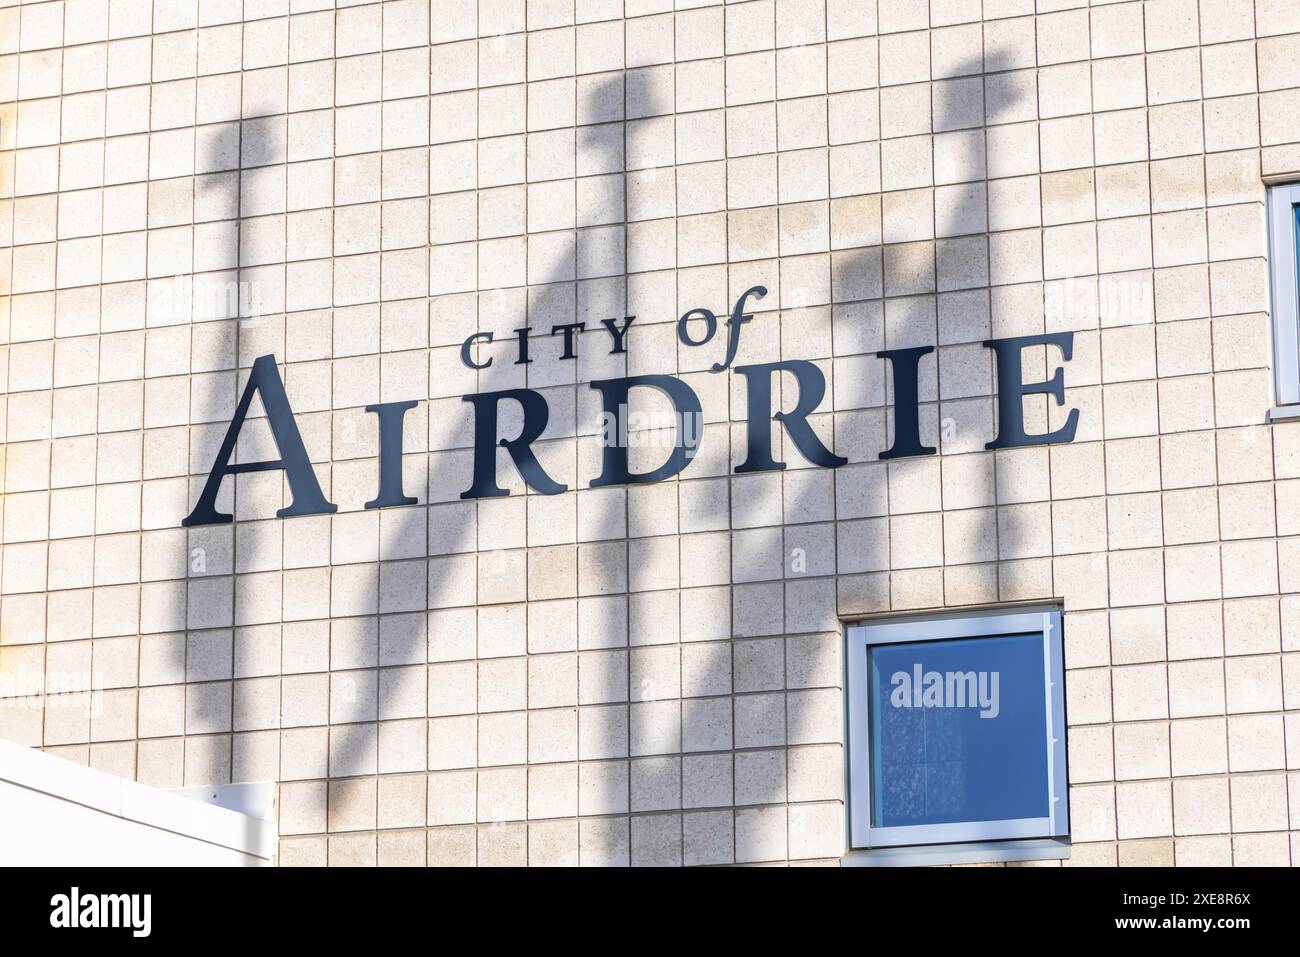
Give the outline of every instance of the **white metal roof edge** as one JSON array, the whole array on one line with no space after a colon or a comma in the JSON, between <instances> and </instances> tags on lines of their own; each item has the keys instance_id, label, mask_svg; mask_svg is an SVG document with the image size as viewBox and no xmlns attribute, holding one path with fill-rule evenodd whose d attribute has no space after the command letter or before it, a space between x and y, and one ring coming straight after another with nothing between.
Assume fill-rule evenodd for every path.
<instances>
[{"instance_id":1,"label":"white metal roof edge","mask_svg":"<svg viewBox=\"0 0 1300 957\"><path fill-rule=\"evenodd\" d=\"M0 781L5 781L145 825L155 827L267 860L275 855L278 834L274 822L220 807L193 798L135 782L0 738Z\"/></svg>"}]
</instances>

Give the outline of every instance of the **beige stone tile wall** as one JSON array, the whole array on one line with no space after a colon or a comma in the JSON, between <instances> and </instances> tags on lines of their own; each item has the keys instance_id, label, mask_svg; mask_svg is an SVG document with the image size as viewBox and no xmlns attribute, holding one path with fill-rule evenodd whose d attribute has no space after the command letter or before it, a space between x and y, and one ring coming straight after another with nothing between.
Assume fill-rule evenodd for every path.
<instances>
[{"instance_id":1,"label":"beige stone tile wall","mask_svg":"<svg viewBox=\"0 0 1300 957\"><path fill-rule=\"evenodd\" d=\"M1300 423L1264 424L1273 401L1263 179L1300 175L1300 6L1290 0L678 0L245 0L61 0L0 6L0 332L3 336L3 535L0 570L0 735L158 786L278 780L282 864L707 864L837 860L844 832L840 622L895 611L1060 598L1066 610L1073 864L1289 864L1300 850ZM815 428L850 464L833 471L808 467L792 449L788 471L733 477L744 444L744 379L708 371L722 347L679 345L673 322L698 305L723 313L753 284L765 285L737 362L814 359L829 381ZM244 474L224 486L235 525L183 529L254 358L274 352L333 516L274 519L288 497L279 472ZM601 456L592 379L639 373L677 373L699 393L709 422L699 456L679 479L651 486L590 489ZM546 394L552 419L538 455L569 493L539 496L502 465L510 497L465 502L472 435L465 393L528 386ZM993 453L993 368L984 338L1073 330L1066 408L1026 402L1031 432L1081 416L1073 444ZM892 426L887 371L877 349L937 344L921 366L922 434L942 455L882 463ZM377 480L373 402L407 400L405 486L419 506L366 511ZM475 374L458 360L466 334L495 331L494 366ZM600 319L636 315L627 355L609 355ZM275 456L268 430L252 422L240 442L243 461ZM514 365L507 340L525 322L537 330L531 366ZM544 330L586 320L575 363ZM1027 370L1046 377L1061 358L1038 350Z\"/></svg>"}]
</instances>

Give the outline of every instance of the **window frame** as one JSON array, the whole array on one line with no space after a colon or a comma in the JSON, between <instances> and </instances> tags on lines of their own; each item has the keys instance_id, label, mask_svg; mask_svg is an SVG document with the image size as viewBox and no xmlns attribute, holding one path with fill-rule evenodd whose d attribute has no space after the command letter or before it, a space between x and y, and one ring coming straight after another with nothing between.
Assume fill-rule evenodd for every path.
<instances>
[{"instance_id":1,"label":"window frame","mask_svg":"<svg viewBox=\"0 0 1300 957\"><path fill-rule=\"evenodd\" d=\"M1017 860L1068 856L1069 838L1068 774L1062 615L1057 605L1003 609L989 609L847 622L845 628L846 745L848 750L846 765L847 846L856 863L936 863L982 860ZM1043 640L1049 812L1048 817L936 824L877 827L871 823L871 775L870 678L866 652L868 646L950 639L967 639L1040 632Z\"/></svg>"},{"instance_id":2,"label":"window frame","mask_svg":"<svg viewBox=\"0 0 1300 957\"><path fill-rule=\"evenodd\" d=\"M1300 205L1300 182L1288 182L1269 186L1267 191L1268 229L1268 259L1276 405L1280 407L1300 406L1300 282L1297 275L1297 225L1295 207ZM1300 414L1300 409L1286 409L1289 414Z\"/></svg>"}]
</instances>

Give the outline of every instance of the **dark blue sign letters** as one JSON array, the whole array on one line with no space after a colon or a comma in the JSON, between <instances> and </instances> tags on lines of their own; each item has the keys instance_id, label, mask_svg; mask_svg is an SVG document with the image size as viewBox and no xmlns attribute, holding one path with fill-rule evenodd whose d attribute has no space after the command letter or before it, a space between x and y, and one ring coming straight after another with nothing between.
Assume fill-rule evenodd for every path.
<instances>
[{"instance_id":1,"label":"dark blue sign letters","mask_svg":"<svg viewBox=\"0 0 1300 957\"><path fill-rule=\"evenodd\" d=\"M640 375L589 382L599 394L607 426L600 474L589 482L590 487L652 483L680 474L694 458L704 429L699 397L687 383L672 375ZM333 513L338 507L325 499L305 449L272 354L256 359L196 506L181 524L191 526L232 522L232 515L217 511L216 500L225 476L257 471L284 470L292 498L290 505L277 511L277 517ZM770 422L779 421L797 450L814 465L835 469L848 461L827 448L807 420L825 398L826 380L820 368L809 360L795 359L734 367L745 380L747 411L745 456L736 474L786 469L786 462L775 459ZM463 499L509 495L498 483L496 449L503 446L529 489L544 494L559 494L569 489L548 476L531 447L546 430L550 412L544 395L532 389L518 388L464 395L474 414L472 478ZM1025 431L1023 398L1043 393L1064 405L1064 372L1060 366L1046 382L1023 382L1022 352L1030 346L1056 346L1066 362L1072 356L1072 332L985 340L996 361L998 432L985 448L994 449L1071 442L1075 436L1080 412L1072 408L1063 427L1040 435ZM926 345L877 352L893 371L893 444L879 455L884 459L936 454L936 448L921 444L919 416L919 364L935 347ZM666 460L651 471L631 472L627 444L629 395L634 388L654 389L668 398L674 409L676 440ZM379 489L366 509L416 504L402 489L402 426L405 413L418 404L414 400L368 405L365 410L376 414L379 433ZM230 463L254 394L260 396L280 459ZM749 299L766 296L766 288L757 285L740 294L727 321L727 343L723 361L711 365L714 374L729 369L738 353L742 326L753 318L744 312ZM686 312L677 322L677 336L684 345L700 347L713 339L719 328L716 314L699 307ZM792 411L773 410L772 378L783 371L793 377L798 392ZM459 351L463 364L472 369L488 369L494 360L476 361L474 345L491 346L494 334L482 331L466 338ZM584 322L555 325L550 334L562 336L561 359L575 359ZM515 438L499 437L500 403L518 403L524 424ZM626 352L626 335L635 317L601 320L614 354ZM529 327L516 330L516 364L531 363ZM689 327L691 319L703 321L703 335L693 339Z\"/></svg>"}]
</instances>

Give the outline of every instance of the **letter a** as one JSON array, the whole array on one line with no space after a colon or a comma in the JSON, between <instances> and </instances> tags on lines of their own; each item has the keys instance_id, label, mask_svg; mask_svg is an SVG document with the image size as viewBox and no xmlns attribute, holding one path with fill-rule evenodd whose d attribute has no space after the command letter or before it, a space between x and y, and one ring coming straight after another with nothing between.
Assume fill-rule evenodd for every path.
<instances>
[{"instance_id":1,"label":"letter a","mask_svg":"<svg viewBox=\"0 0 1300 957\"><path fill-rule=\"evenodd\" d=\"M893 689L890 695L890 704L896 708L911 708L911 682L908 673L900 670L892 675L891 682Z\"/></svg>"},{"instance_id":2,"label":"letter a","mask_svg":"<svg viewBox=\"0 0 1300 957\"><path fill-rule=\"evenodd\" d=\"M60 928L67 928L69 924L69 899L67 895L57 894L51 898L52 909L50 920L51 927Z\"/></svg>"},{"instance_id":3,"label":"letter a","mask_svg":"<svg viewBox=\"0 0 1300 957\"><path fill-rule=\"evenodd\" d=\"M225 475L268 470L284 470L293 500L290 505L277 511L277 517L336 512L337 506L327 501L323 495L299 432L273 356L269 354L255 360L247 382L204 488L194 509L182 522L183 526L230 523L232 515L218 512L214 505ZM274 460L229 464L255 392L260 395L270 429L281 458Z\"/></svg>"}]
</instances>

